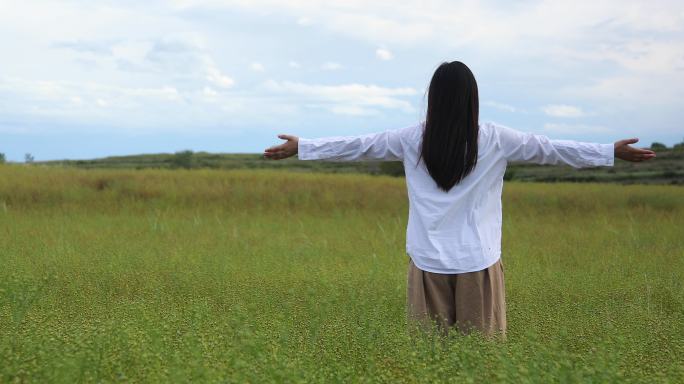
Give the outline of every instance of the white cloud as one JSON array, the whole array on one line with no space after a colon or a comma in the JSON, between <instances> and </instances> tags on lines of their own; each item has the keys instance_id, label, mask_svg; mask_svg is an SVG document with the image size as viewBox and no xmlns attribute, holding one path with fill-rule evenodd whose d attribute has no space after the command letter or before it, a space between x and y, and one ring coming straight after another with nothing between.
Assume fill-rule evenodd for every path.
<instances>
[{"instance_id":1,"label":"white cloud","mask_svg":"<svg viewBox=\"0 0 684 384\"><path fill-rule=\"evenodd\" d=\"M114 44L110 48L113 58L116 59L138 64L138 65L142 65L147 59L148 54L150 53L153 47L152 42L148 41L125 40Z\"/></svg>"},{"instance_id":2,"label":"white cloud","mask_svg":"<svg viewBox=\"0 0 684 384\"><path fill-rule=\"evenodd\" d=\"M338 70L342 68L342 65L336 62L325 62L321 67L322 69L331 71Z\"/></svg>"},{"instance_id":3,"label":"white cloud","mask_svg":"<svg viewBox=\"0 0 684 384\"><path fill-rule=\"evenodd\" d=\"M203 89L203 94L206 96L210 98L214 98L218 96L220 94L213 89L211 87L205 86Z\"/></svg>"},{"instance_id":4,"label":"white cloud","mask_svg":"<svg viewBox=\"0 0 684 384\"><path fill-rule=\"evenodd\" d=\"M575 98L580 98L597 103L604 103L608 100L613 102L622 112L631 111L647 112L648 111L637 107L650 106L648 108L668 106L678 109L684 104L684 87L680 84L684 78L684 70L677 73L669 73L655 72L643 76L635 76L627 74L617 74L598 79L591 83L574 85L565 87L558 92L564 96Z\"/></svg>"},{"instance_id":5,"label":"white cloud","mask_svg":"<svg viewBox=\"0 0 684 384\"><path fill-rule=\"evenodd\" d=\"M558 119L600 114L593 127L634 121L635 128L681 136L679 123L684 102L684 3L680 0L607 0L492 2L437 0L432 1L298 0L172 0L168 2L104 2L27 0L18 2L0 2L0 44L3 48L2 75L24 80L19 86L6 78L0 78L0 116L13 116L14 121L29 121L35 116L74 121L163 125L188 115L187 127L207 121L213 124L229 120L237 125L251 124L258 116L294 116L306 102L336 114L373 116L387 109L410 110L414 96L375 91L362 84L356 94L334 85L334 92L349 92L337 99L319 84L350 84L375 79L405 81L414 91L424 85L423 76L438 56L456 54L475 70L485 95L492 95L500 101L515 100L515 105L486 100L482 105L508 112L525 113L518 105L542 105L561 99L590 109L555 104L538 111ZM293 76L304 88L275 91L258 87L260 79L236 53L258 58L268 51L271 60L288 64L268 67L270 77ZM393 58L393 50L407 53L392 62L397 71L377 73L388 68L374 61L365 66L355 60L369 52L369 46L378 59ZM283 49L314 33L326 43L321 50L294 51ZM314 63L347 57L344 71L319 73ZM236 20L260 26L258 34L244 34ZM333 71L343 66L331 61L317 67ZM568 125L549 123L549 129L570 129ZM376 86L386 91L394 89L378 82ZM434 59L421 54L426 51L434 52ZM518 89L520 100L510 95ZM98 108L98 99L108 107ZM263 108L268 113L249 112Z\"/></svg>"},{"instance_id":6,"label":"white cloud","mask_svg":"<svg viewBox=\"0 0 684 384\"><path fill-rule=\"evenodd\" d=\"M590 135L609 134L613 134L617 133L614 129L599 125L576 124L554 123L545 123L542 128L546 133L560 135L582 135L586 136Z\"/></svg>"},{"instance_id":7,"label":"white cloud","mask_svg":"<svg viewBox=\"0 0 684 384\"><path fill-rule=\"evenodd\" d=\"M250 64L250 69L253 71L257 72L261 72L265 71L265 68L263 64L259 62L254 62Z\"/></svg>"},{"instance_id":8,"label":"white cloud","mask_svg":"<svg viewBox=\"0 0 684 384\"><path fill-rule=\"evenodd\" d=\"M378 48L376 51L376 57L380 59L381 60L389 60L393 59L394 56L392 52L387 49L382 48Z\"/></svg>"},{"instance_id":9,"label":"white cloud","mask_svg":"<svg viewBox=\"0 0 684 384\"><path fill-rule=\"evenodd\" d=\"M350 105L333 105L328 108L332 113L341 115L356 116L370 116L379 114L377 110L366 108L360 106Z\"/></svg>"},{"instance_id":10,"label":"white cloud","mask_svg":"<svg viewBox=\"0 0 684 384\"><path fill-rule=\"evenodd\" d=\"M494 101L485 101L483 104L497 109L509 112L515 112L519 110L515 107L508 104L496 102Z\"/></svg>"},{"instance_id":11,"label":"white cloud","mask_svg":"<svg viewBox=\"0 0 684 384\"><path fill-rule=\"evenodd\" d=\"M340 0L318 1L294 0L285 2L274 0L176 0L175 5L181 8L237 8L258 14L265 11L288 14L307 24L316 19L316 27L371 44L382 45L388 44L412 48L428 46L455 48L482 63L505 59L518 61L514 71L506 71L512 76L534 76L540 68L548 74L544 87L555 81L554 87L563 93L568 87L560 85L569 78L575 79L570 89L589 89L611 75L629 78L621 83L634 87L623 90L636 100L639 89L648 88L649 73L668 79L667 87L684 93L684 3L680 0L656 0L652 2L637 0L580 0L569 2L542 0L511 3L503 1L486 2L438 0L427 2L408 0L397 3L389 1ZM621 101L607 94L599 101L611 103ZM666 101L671 105L680 105L683 99ZM605 71L607 63L615 67L609 72ZM598 75L600 69L605 75Z\"/></svg>"},{"instance_id":12,"label":"white cloud","mask_svg":"<svg viewBox=\"0 0 684 384\"><path fill-rule=\"evenodd\" d=\"M301 26L308 26L312 24L312 20L306 17L301 17L297 19L297 24Z\"/></svg>"},{"instance_id":13,"label":"white cloud","mask_svg":"<svg viewBox=\"0 0 684 384\"><path fill-rule=\"evenodd\" d=\"M629 28L640 31L681 32L684 28L684 16L682 3L677 0L657 0L650 4L639 0L607 0L599 2L591 0L579 0L572 2L562 2L551 0L532 1L513 5L503 2L483 2L438 0L427 2L416 0L405 0L399 3L391 1L337 0L318 1L294 0L285 2L276 0L176 0L176 6L182 8L204 7L209 8L241 8L258 12L268 9L272 12L285 12L296 16L299 24L309 24L312 19L320 20L320 26L368 41L391 41L403 44L438 39L451 45L459 45L465 42L489 43L498 41L507 42L537 36L557 36L572 40L579 35L595 33L599 29Z\"/></svg>"},{"instance_id":14,"label":"white cloud","mask_svg":"<svg viewBox=\"0 0 684 384\"><path fill-rule=\"evenodd\" d=\"M299 98L298 102L305 102L311 105L323 105L333 112L356 115L376 113L374 108L397 109L406 112L413 112L415 107L401 97L417 95L417 91L410 87L402 87L392 88L373 85L356 84L330 85L320 85L286 81L280 82L270 80L264 84L265 88L274 93L282 93Z\"/></svg>"},{"instance_id":15,"label":"white cloud","mask_svg":"<svg viewBox=\"0 0 684 384\"><path fill-rule=\"evenodd\" d=\"M0 106L0 115L33 115L56 118L64 118L70 121L76 120L89 121L97 116L102 117L92 107L105 108L118 111L118 118L129 119L128 115L119 113L123 111L143 110L149 106L166 106L170 103L178 104L184 102L184 97L174 86L150 87L125 87L100 83L61 81L40 81L0 77L0 94L7 96L13 103Z\"/></svg>"},{"instance_id":16,"label":"white cloud","mask_svg":"<svg viewBox=\"0 0 684 384\"><path fill-rule=\"evenodd\" d=\"M593 50L584 50L555 48L559 55L576 60L585 60L593 62L612 62L625 70L643 74L670 72L674 70L684 68L684 42L675 39L671 40L667 39L656 40L652 38L643 38L627 39L623 38L613 42L596 44Z\"/></svg>"},{"instance_id":17,"label":"white cloud","mask_svg":"<svg viewBox=\"0 0 684 384\"><path fill-rule=\"evenodd\" d=\"M206 80L219 87L225 88L229 88L233 86L235 82L232 78L225 75L216 67L212 64L208 64L206 68Z\"/></svg>"},{"instance_id":18,"label":"white cloud","mask_svg":"<svg viewBox=\"0 0 684 384\"><path fill-rule=\"evenodd\" d=\"M573 118L582 117L586 115L581 108L575 106L558 104L560 105L548 105L542 108L542 109L546 115L554 117Z\"/></svg>"}]
</instances>

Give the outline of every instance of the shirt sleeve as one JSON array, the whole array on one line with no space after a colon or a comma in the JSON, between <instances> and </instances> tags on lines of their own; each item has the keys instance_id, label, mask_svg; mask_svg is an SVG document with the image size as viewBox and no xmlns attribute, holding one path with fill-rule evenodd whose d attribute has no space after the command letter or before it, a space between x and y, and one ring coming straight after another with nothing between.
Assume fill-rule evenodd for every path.
<instances>
[{"instance_id":1,"label":"shirt sleeve","mask_svg":"<svg viewBox=\"0 0 684 384\"><path fill-rule=\"evenodd\" d=\"M526 162L540 164L566 164L576 168L614 165L614 143L606 144L583 142L567 140L552 140L545 136L518 131L504 126L491 124L494 130L498 145L507 161L516 162Z\"/></svg>"},{"instance_id":2,"label":"shirt sleeve","mask_svg":"<svg viewBox=\"0 0 684 384\"><path fill-rule=\"evenodd\" d=\"M298 142L298 156L300 160L353 161L371 160L392 161L402 161L404 156L402 142L402 137L407 133L409 128L403 128L376 133L354 136L338 136L310 139L300 138Z\"/></svg>"}]
</instances>

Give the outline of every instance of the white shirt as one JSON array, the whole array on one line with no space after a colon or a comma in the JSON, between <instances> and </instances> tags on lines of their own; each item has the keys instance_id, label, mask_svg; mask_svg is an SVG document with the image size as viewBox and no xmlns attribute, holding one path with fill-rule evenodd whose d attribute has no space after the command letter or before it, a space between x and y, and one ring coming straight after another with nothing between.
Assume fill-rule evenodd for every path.
<instances>
[{"instance_id":1,"label":"white shirt","mask_svg":"<svg viewBox=\"0 0 684 384\"><path fill-rule=\"evenodd\" d=\"M440 189L428 173L423 160L416 166L420 151L424 122L413 126L366 135L309 139L299 138L298 155L300 160L350 161L372 160L403 161L409 201L409 215L406 236L406 251L418 268L425 271L446 274L463 273L482 270L494 264L501 256L502 195L503 177L508 162L518 161L541 164L554 164L563 163L575 167L612 166L614 161L614 144L589 143L565 140L551 140L545 136L522 132L492 123L481 123L479 127L477 163L474 170L447 192Z\"/></svg>"}]
</instances>

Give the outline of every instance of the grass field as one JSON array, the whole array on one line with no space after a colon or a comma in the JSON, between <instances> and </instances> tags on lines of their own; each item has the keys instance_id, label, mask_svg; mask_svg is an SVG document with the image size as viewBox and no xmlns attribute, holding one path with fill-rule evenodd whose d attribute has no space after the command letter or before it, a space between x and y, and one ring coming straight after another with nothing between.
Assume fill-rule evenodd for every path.
<instances>
[{"instance_id":1,"label":"grass field","mask_svg":"<svg viewBox=\"0 0 684 384\"><path fill-rule=\"evenodd\" d=\"M0 165L0 382L188 382L453 382L464 383L489 382L684 382L684 188L673 186L511 183L505 184L503 244L508 306L508 342L487 342L477 336L411 339L406 331L405 314L407 258L404 249L407 202L403 179L382 176L293 173L269 170L235 171L205 170L91 170Z\"/></svg>"}]
</instances>

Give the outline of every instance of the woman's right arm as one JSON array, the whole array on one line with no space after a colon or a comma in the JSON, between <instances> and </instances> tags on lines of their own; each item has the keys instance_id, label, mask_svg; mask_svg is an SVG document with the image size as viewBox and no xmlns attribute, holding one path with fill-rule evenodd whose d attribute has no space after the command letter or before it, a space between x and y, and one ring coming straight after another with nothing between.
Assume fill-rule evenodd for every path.
<instances>
[{"instance_id":1,"label":"woman's right arm","mask_svg":"<svg viewBox=\"0 0 684 384\"><path fill-rule=\"evenodd\" d=\"M266 149L264 153L264 157L278 160L298 154L300 160L352 161L376 160L383 161L402 161L403 154L402 138L414 130L416 125L404 128L384 131L375 133L353 136L335 136L310 139L305 139L290 135L279 135L278 137L287 141L286 143Z\"/></svg>"},{"instance_id":2,"label":"woman's right arm","mask_svg":"<svg viewBox=\"0 0 684 384\"><path fill-rule=\"evenodd\" d=\"M557 164L562 163L577 168L601 166L613 166L615 157L629 161L643 161L655 157L655 153L650 150L636 148L629 145L637 142L638 139L626 139L607 144L592 143L567 140L552 140L545 136L523 132L499 125L490 124L491 128L495 130L495 136L497 143L507 161L516 162L527 162L541 164Z\"/></svg>"}]
</instances>

